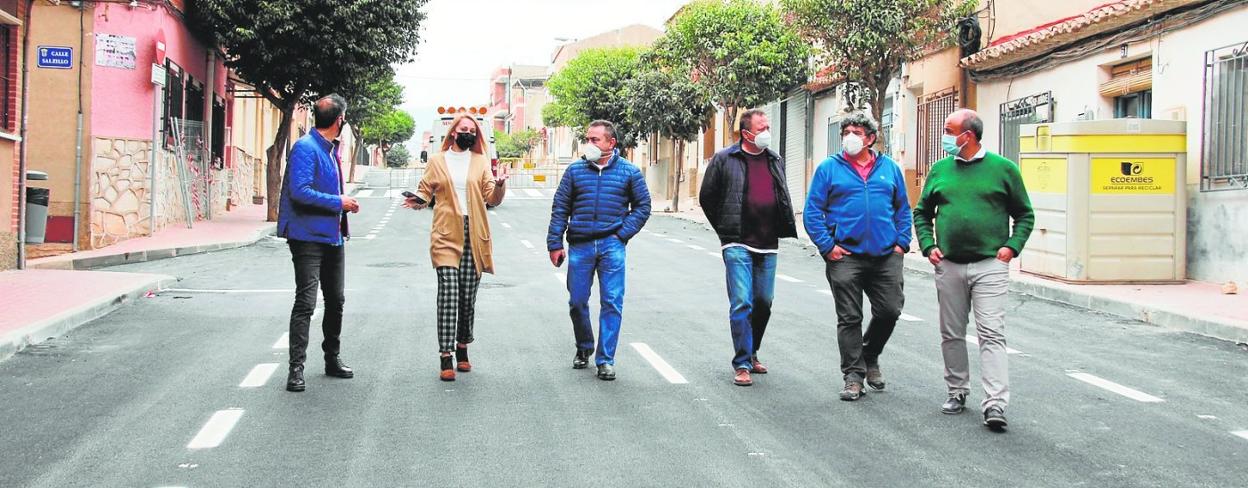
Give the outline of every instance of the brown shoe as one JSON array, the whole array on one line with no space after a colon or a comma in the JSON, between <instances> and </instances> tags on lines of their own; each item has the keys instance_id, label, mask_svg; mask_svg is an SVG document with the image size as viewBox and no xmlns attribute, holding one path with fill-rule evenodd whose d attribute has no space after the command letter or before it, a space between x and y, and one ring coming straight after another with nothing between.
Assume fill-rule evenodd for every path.
<instances>
[{"instance_id":1,"label":"brown shoe","mask_svg":"<svg viewBox=\"0 0 1248 488\"><path fill-rule=\"evenodd\" d=\"M452 366L453 358L450 356L441 356L440 360L441 362L441 366L440 379L443 381L455 381L456 375Z\"/></svg>"},{"instance_id":2,"label":"brown shoe","mask_svg":"<svg viewBox=\"0 0 1248 488\"><path fill-rule=\"evenodd\" d=\"M755 374L768 374L768 369L755 357L751 357L751 372Z\"/></svg>"},{"instance_id":3,"label":"brown shoe","mask_svg":"<svg viewBox=\"0 0 1248 488\"><path fill-rule=\"evenodd\" d=\"M469 360L466 346L461 347L457 347L455 351L455 357L457 362L456 369L461 372L471 372L472 366Z\"/></svg>"},{"instance_id":4,"label":"brown shoe","mask_svg":"<svg viewBox=\"0 0 1248 488\"><path fill-rule=\"evenodd\" d=\"M742 386L752 386L752 381L749 369L742 368L737 370L733 381L735 385Z\"/></svg>"}]
</instances>

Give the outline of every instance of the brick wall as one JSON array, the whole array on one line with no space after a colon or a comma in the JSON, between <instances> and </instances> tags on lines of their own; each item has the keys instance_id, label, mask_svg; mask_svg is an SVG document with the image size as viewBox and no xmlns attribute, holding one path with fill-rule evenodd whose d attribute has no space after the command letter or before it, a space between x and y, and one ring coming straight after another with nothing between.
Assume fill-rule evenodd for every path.
<instances>
[{"instance_id":1,"label":"brick wall","mask_svg":"<svg viewBox=\"0 0 1248 488\"><path fill-rule=\"evenodd\" d=\"M7 66L2 67L10 80L7 94L9 121L0 130L13 135L20 135L21 107L21 63L22 53L21 45L23 26L12 26L8 30L8 41ZM19 191L21 178L19 161L20 155L20 144L14 143L0 146L5 148L7 153L11 152L12 172L6 179L5 184L11 184L12 191L9 206L9 218L6 226L8 231L17 234L20 221L19 213L23 198ZM8 12L20 19L24 19L25 15L26 2L18 1L14 12Z\"/></svg>"}]
</instances>

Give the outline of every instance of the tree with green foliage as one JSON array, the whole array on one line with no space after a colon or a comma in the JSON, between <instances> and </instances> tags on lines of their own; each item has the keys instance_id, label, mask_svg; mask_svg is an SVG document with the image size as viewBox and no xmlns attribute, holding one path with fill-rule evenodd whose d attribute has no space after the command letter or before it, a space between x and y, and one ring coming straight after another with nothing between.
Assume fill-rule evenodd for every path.
<instances>
[{"instance_id":1,"label":"tree with green foliage","mask_svg":"<svg viewBox=\"0 0 1248 488\"><path fill-rule=\"evenodd\" d=\"M541 136L539 132L531 128L509 134L501 132L495 135L496 143L495 145L500 158L529 158L533 150L541 141Z\"/></svg>"},{"instance_id":2,"label":"tree with green foliage","mask_svg":"<svg viewBox=\"0 0 1248 488\"><path fill-rule=\"evenodd\" d=\"M402 168L407 166L412 160L412 156L409 150L404 145L398 145L388 152L385 157L385 163L387 167L394 168Z\"/></svg>"},{"instance_id":3,"label":"tree with green foliage","mask_svg":"<svg viewBox=\"0 0 1248 488\"><path fill-rule=\"evenodd\" d=\"M355 161L359 162L367 158L367 145L363 135L363 128L375 124L384 115L394 110L403 103L403 88L394 79L394 71L387 66L380 74L367 78L356 79L346 87L337 92L348 100L350 105L346 115L348 124L357 143ZM355 181L355 163L351 167L348 181Z\"/></svg>"},{"instance_id":4,"label":"tree with green foliage","mask_svg":"<svg viewBox=\"0 0 1248 488\"><path fill-rule=\"evenodd\" d=\"M415 132L415 122L411 115L401 110L393 109L379 117L373 122L361 128L361 136L364 141L375 143L381 148L384 160L388 161L388 154L395 144L400 144L412 138Z\"/></svg>"},{"instance_id":5,"label":"tree with green foliage","mask_svg":"<svg viewBox=\"0 0 1248 488\"><path fill-rule=\"evenodd\" d=\"M729 121L735 121L740 110L758 106L780 98L788 91L807 81L809 48L802 39L784 24L779 10L772 5L751 0L698 0L687 5L682 12L669 23L666 33L655 42L652 55L656 62L674 70L687 70L693 73L695 82L703 87L712 102L724 109Z\"/></svg>"},{"instance_id":6,"label":"tree with green foliage","mask_svg":"<svg viewBox=\"0 0 1248 488\"><path fill-rule=\"evenodd\" d=\"M645 134L656 134L676 141L676 168L672 177L674 192L672 211L679 211L680 179L684 169L684 153L687 142L696 139L711 115L713 108L704 90L690 79L687 72L674 72L669 70L651 69L640 73L627 83L628 105L627 120L629 125L639 129Z\"/></svg>"},{"instance_id":7,"label":"tree with green foliage","mask_svg":"<svg viewBox=\"0 0 1248 488\"><path fill-rule=\"evenodd\" d=\"M335 0L198 0L190 3L189 22L199 37L227 52L225 64L280 110L281 117L273 143L267 152L267 182L268 220L276 220L279 194L282 181L281 168L296 107L316 98L342 89L364 73L376 73L388 66L412 60L420 40L419 30L425 15L421 10L427 0L400 0L343 2Z\"/></svg>"},{"instance_id":8,"label":"tree with green foliage","mask_svg":"<svg viewBox=\"0 0 1248 488\"><path fill-rule=\"evenodd\" d=\"M543 108L543 122L549 126L574 127L578 135L593 120L602 119L615 123L619 146L626 149L635 147L639 138L639 131L627 125L628 98L626 92L626 82L634 77L639 67L641 49L632 47L593 48L581 52L547 82L547 87L555 100Z\"/></svg>"},{"instance_id":9,"label":"tree with green foliage","mask_svg":"<svg viewBox=\"0 0 1248 488\"><path fill-rule=\"evenodd\" d=\"M927 50L951 46L955 38L956 19L971 15L977 4L977 0L782 0L783 7L790 15L791 23L806 41L818 47L815 53L820 64L835 69L851 90L858 92L869 105L875 120L880 120L888 86L900 74L903 64L918 57Z\"/></svg>"}]
</instances>

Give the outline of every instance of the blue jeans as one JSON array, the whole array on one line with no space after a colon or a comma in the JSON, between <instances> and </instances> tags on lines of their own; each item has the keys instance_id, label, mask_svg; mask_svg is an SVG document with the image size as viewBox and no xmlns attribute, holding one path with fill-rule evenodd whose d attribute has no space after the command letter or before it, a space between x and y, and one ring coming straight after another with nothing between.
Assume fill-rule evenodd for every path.
<instances>
[{"instance_id":1,"label":"blue jeans","mask_svg":"<svg viewBox=\"0 0 1248 488\"><path fill-rule=\"evenodd\" d=\"M722 251L726 271L728 296L730 304L730 323L735 353L732 363L735 369L749 368L751 358L756 355L771 315L771 308L774 296L775 274L778 254L756 253L741 247L729 247Z\"/></svg>"},{"instance_id":2,"label":"blue jeans","mask_svg":"<svg viewBox=\"0 0 1248 488\"><path fill-rule=\"evenodd\" d=\"M588 304L595 272L598 277L600 288L599 334L595 361L596 365L613 364L621 325L625 284L625 267L626 253L625 244L615 235L587 242L569 244L568 255L569 267L568 282L570 314L578 350L594 350L595 344Z\"/></svg>"}]
</instances>

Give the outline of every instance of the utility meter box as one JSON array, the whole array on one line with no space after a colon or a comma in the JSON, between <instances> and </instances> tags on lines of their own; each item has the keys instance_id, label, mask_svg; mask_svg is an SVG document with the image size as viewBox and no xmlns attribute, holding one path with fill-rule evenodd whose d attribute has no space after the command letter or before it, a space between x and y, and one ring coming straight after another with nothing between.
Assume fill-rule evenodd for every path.
<instances>
[{"instance_id":1,"label":"utility meter box","mask_svg":"<svg viewBox=\"0 0 1248 488\"><path fill-rule=\"evenodd\" d=\"M1185 279L1186 227L1186 122L1142 119L1117 119L1024 125L1021 130L1019 166L1036 215L1036 224L1021 258L1022 271L1074 283L1175 283Z\"/></svg>"}]
</instances>

